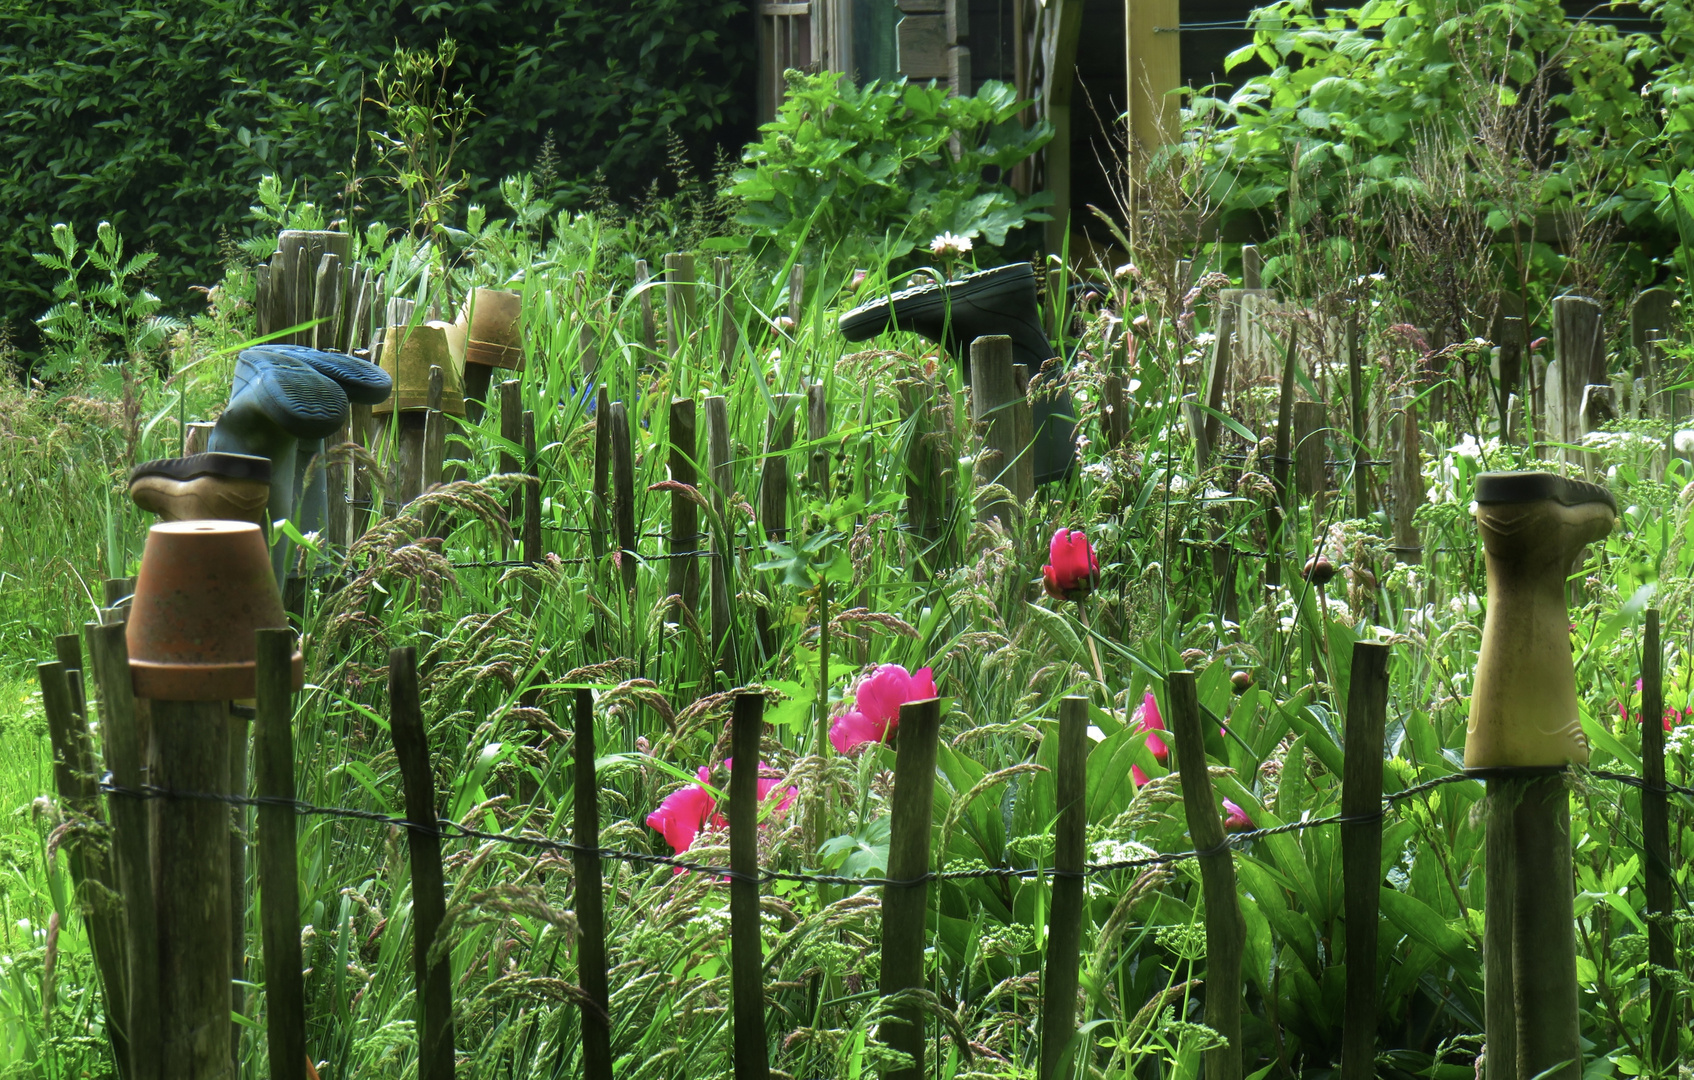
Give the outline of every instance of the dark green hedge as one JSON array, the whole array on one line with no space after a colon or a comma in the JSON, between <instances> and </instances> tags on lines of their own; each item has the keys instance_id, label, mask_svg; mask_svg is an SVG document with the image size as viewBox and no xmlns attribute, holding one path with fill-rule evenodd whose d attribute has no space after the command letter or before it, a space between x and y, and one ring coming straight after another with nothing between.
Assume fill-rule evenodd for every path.
<instances>
[{"instance_id":1,"label":"dark green hedge","mask_svg":"<svg viewBox=\"0 0 1694 1080\"><path fill-rule=\"evenodd\" d=\"M680 136L696 158L709 158L713 144L737 144L752 135L755 50L748 0L487 0L481 3L374 1L362 4L316 5L263 0L0 0L0 317L27 348L33 319L47 307L52 278L30 260L30 251L49 251L51 223L67 220L84 239L103 218L116 224L132 250L150 245L160 253L151 284L170 310L190 310L190 284L209 284L218 276L220 231L237 240L253 227L248 212L257 179L267 171L308 186L313 201L335 208L358 149L357 175L370 177L378 166L356 132L383 125L380 110L360 99L375 94L370 79L395 46L428 47L448 34L460 45L453 77L482 113L458 162L485 190L509 173L532 168L545 135L553 133L559 157L554 197L563 206L579 199L598 168L616 197L638 191L663 170L667 130ZM404 212L391 186L367 179L357 199L376 217L398 223Z\"/></svg>"}]
</instances>

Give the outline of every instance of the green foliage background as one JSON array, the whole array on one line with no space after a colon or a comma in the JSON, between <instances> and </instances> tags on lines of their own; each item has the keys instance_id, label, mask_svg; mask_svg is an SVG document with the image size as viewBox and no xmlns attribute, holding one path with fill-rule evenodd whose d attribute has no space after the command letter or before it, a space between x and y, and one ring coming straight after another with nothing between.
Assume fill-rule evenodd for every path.
<instances>
[{"instance_id":1,"label":"green foliage background","mask_svg":"<svg viewBox=\"0 0 1694 1080\"><path fill-rule=\"evenodd\" d=\"M51 225L66 221L84 236L107 219L135 246L158 251L150 283L169 311L191 304L193 284L209 285L220 277L220 237L240 238L250 221L246 210L260 175L273 172L337 216L403 222L401 193L371 180L347 192L348 180L376 172L365 130L382 125L382 111L370 104L376 71L398 45L420 49L450 35L459 45L453 78L480 112L457 163L472 179L471 199L484 195L501 176L535 166L545 136L553 134L558 160L542 197L561 207L587 203L599 172L613 197L640 191L663 169L668 131L676 134L696 157L709 157L714 143L739 143L751 134L754 43L746 0L517 0L500 4L379 0L358 4L318 4L277 0L168 0L134 5L111 0L0 0L0 319L24 348L33 346L34 321L51 303L51 275L31 260L29 252L51 250Z\"/></svg>"}]
</instances>

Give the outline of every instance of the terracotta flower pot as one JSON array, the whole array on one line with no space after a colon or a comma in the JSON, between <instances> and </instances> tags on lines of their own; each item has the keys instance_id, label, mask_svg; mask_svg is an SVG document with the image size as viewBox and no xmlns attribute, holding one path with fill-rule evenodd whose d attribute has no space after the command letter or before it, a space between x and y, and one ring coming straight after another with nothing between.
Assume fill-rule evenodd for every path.
<instances>
[{"instance_id":1,"label":"terracotta flower pot","mask_svg":"<svg viewBox=\"0 0 1694 1080\"><path fill-rule=\"evenodd\" d=\"M467 330L466 362L488 366L522 371L524 364L522 341L522 295L516 292L483 288L477 288L459 313L457 324Z\"/></svg>"},{"instance_id":2,"label":"terracotta flower pot","mask_svg":"<svg viewBox=\"0 0 1694 1080\"><path fill-rule=\"evenodd\" d=\"M177 701L251 699L255 693L256 630L289 626L260 527L246 522L203 520L156 524L150 529L136 583L126 634L134 691L137 697ZM293 658L294 688L303 686L303 658L297 650Z\"/></svg>"},{"instance_id":3,"label":"terracotta flower pot","mask_svg":"<svg viewBox=\"0 0 1694 1080\"><path fill-rule=\"evenodd\" d=\"M431 321L412 326L389 326L384 337L380 363L393 379L393 392L385 402L372 406L372 415L385 415L395 410L408 411L427 409L430 366L440 366L443 372L442 411L459 417L465 414L463 387L464 352L453 348L458 333L453 324L439 321Z\"/></svg>"}]
</instances>

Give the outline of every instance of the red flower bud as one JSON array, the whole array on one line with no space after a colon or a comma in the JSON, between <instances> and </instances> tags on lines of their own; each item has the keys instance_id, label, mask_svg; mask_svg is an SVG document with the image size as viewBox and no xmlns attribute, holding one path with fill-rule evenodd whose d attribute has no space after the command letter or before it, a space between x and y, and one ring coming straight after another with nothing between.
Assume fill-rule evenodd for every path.
<instances>
[{"instance_id":1,"label":"red flower bud","mask_svg":"<svg viewBox=\"0 0 1694 1080\"><path fill-rule=\"evenodd\" d=\"M1042 568L1045 590L1056 599L1079 600L1093 590L1098 581L1099 567L1097 556L1083 531L1061 529L1055 532L1050 543L1050 563Z\"/></svg>"}]
</instances>

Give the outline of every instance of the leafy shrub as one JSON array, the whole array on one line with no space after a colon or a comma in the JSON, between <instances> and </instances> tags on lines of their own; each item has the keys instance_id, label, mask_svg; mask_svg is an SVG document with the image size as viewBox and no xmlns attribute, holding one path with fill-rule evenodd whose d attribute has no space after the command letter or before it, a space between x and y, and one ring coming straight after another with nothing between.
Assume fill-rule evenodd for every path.
<instances>
[{"instance_id":1,"label":"leafy shrub","mask_svg":"<svg viewBox=\"0 0 1694 1080\"><path fill-rule=\"evenodd\" d=\"M181 310L191 285L217 279L221 233L242 234L248 197L263 174L275 173L285 188L297 184L334 218L402 220L404 193L369 179L373 166L362 133L381 126L380 110L367 106L378 69L399 46L430 50L448 36L458 42L453 80L480 112L457 163L492 192L492 180L531 166L550 132L558 149L552 189L541 194L561 206L584 202L599 171L618 197L640 191L665 160L665 132L678 132L696 155L725 135L738 141L751 126L753 37L734 30L747 11L747 0L527 0L499 5L381 0L365 5L300 5L277 0L167 0L141 7L106 0L0 1L0 159L10 163L0 174L0 321L9 321L28 350L32 323L51 303L51 280L30 260L30 252L48 250L51 225L64 221L86 235L103 219L159 258L147 271L166 308Z\"/></svg>"},{"instance_id":2,"label":"leafy shrub","mask_svg":"<svg viewBox=\"0 0 1694 1080\"><path fill-rule=\"evenodd\" d=\"M1229 57L1230 68L1257 57L1272 70L1246 82L1227 99L1200 94L1190 102L1191 137L1181 151L1205 159L1211 198L1226 209L1249 210L1275 205L1293 190L1312 207L1368 206L1411 191L1420 183L1406 168L1422 140L1456 136L1472 146L1471 166L1495 191L1486 209L1491 227L1504 228L1534 211L1576 206L1674 227L1669 184L1694 161L1686 135L1694 123L1694 10L1682 0L1650 0L1641 6L1663 22L1657 37L1570 18L1556 0L1502 0L1470 7L1441 0L1372 0L1359 7L1314 13L1310 0L1279 0L1253 12L1255 40Z\"/></svg>"},{"instance_id":3,"label":"leafy shrub","mask_svg":"<svg viewBox=\"0 0 1694 1080\"><path fill-rule=\"evenodd\" d=\"M894 81L855 87L833 72L809 75L788 72L788 94L776 120L762 127L763 139L747 148L732 191L745 204L737 219L752 231L755 241L786 256L799 249L804 260L815 263L822 252L837 251L844 260L876 264L899 259L943 232L985 241L990 248L1005 246L1009 231L1027 222L1048 219L1036 209L1051 201L1045 192L1022 197L1005 183L984 176L991 167L1002 175L1044 145L1053 134L1046 123L1026 129L1015 117L1024 104L1009 85L987 82L974 97L952 96L945 87Z\"/></svg>"}]
</instances>

